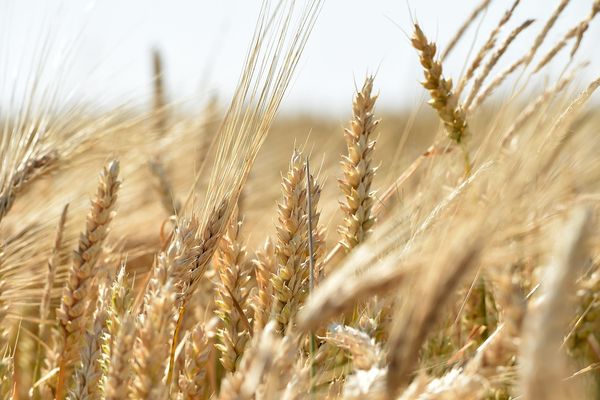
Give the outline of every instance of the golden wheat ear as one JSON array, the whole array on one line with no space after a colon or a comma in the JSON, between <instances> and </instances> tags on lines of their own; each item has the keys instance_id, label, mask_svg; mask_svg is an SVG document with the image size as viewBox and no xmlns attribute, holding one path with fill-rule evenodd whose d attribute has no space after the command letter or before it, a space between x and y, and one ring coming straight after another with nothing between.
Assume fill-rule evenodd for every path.
<instances>
[{"instance_id":1,"label":"golden wheat ear","mask_svg":"<svg viewBox=\"0 0 600 400\"><path fill-rule=\"evenodd\" d=\"M453 85L451 80L446 80L443 76L443 69L441 63L435 59L437 49L435 43L430 43L421 29L418 24L414 24L414 31L411 41L414 48L419 52L420 58L420 62L423 68L425 80L422 83L423 87L429 91L431 98L429 102L430 106L436 110L445 127L449 138L453 141L458 144L462 143L468 132L468 127L464 110L458 103L458 98L452 90Z\"/></svg>"},{"instance_id":2,"label":"golden wheat ear","mask_svg":"<svg viewBox=\"0 0 600 400\"><path fill-rule=\"evenodd\" d=\"M120 183L118 179L119 169L119 161L112 161L101 171L97 192L86 220L86 229L80 236L78 246L73 255L73 262L69 271L60 306L57 311L60 335L58 369L59 367L56 395L57 399L63 399L70 381L73 366L77 363L80 344L88 323L88 310L91 293L92 281L97 272L96 265L100 257L103 244L108 234L110 222L113 218Z\"/></svg>"},{"instance_id":3,"label":"golden wheat ear","mask_svg":"<svg viewBox=\"0 0 600 400\"><path fill-rule=\"evenodd\" d=\"M247 258L246 250L239 237L242 222L238 220L235 212L225 235L220 240L215 266L219 277L219 281L216 286L215 300L216 314L221 320L221 325L217 332L219 343L215 346L221 353L220 361L226 371L231 373L235 371L251 335L252 331L250 324L250 305L248 301L250 295L251 281L251 266Z\"/></svg>"},{"instance_id":4,"label":"golden wheat ear","mask_svg":"<svg viewBox=\"0 0 600 400\"><path fill-rule=\"evenodd\" d=\"M343 157L341 162L344 175L338 182L345 199L341 206L344 216L344 222L339 228L342 237L340 242L347 252L363 241L373 225L375 221L371 211L374 202L373 198L374 194L371 190L372 183L376 168L373 165L372 153L375 145L374 134L379 122L374 115L374 107L378 96L372 94L374 77L368 76L361 89L355 96L353 103L353 118L349 129L345 130L345 137L348 153Z\"/></svg>"}]
</instances>

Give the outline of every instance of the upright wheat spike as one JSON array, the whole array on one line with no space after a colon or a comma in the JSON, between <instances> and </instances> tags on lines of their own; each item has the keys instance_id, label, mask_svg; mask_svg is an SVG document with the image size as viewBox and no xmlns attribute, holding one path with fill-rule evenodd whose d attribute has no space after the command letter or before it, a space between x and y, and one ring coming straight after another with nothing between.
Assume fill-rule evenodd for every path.
<instances>
[{"instance_id":1,"label":"upright wheat spike","mask_svg":"<svg viewBox=\"0 0 600 400\"><path fill-rule=\"evenodd\" d=\"M152 53L153 79L153 113L155 129L161 134L166 134L167 118L165 106L165 100L164 77L161 53L155 48Z\"/></svg>"},{"instance_id":2,"label":"upright wheat spike","mask_svg":"<svg viewBox=\"0 0 600 400\"><path fill-rule=\"evenodd\" d=\"M81 353L81 364L75 373L75 387L68 397L73 400L85 399L94 400L101 398L101 392L100 388L102 375L102 346L106 329L106 323L108 316L106 300L106 293L100 295L96 310L94 316L94 320L92 328L87 330L84 337L84 341ZM101 288L101 291L106 292L106 288Z\"/></svg>"},{"instance_id":3,"label":"upright wheat spike","mask_svg":"<svg viewBox=\"0 0 600 400\"><path fill-rule=\"evenodd\" d=\"M59 370L56 397L60 400L64 398L66 387L70 379L73 363L77 363L79 345L87 325L87 311L92 280L96 272L96 264L100 256L103 243L109 231L109 225L113 217L117 194L120 183L117 179L119 171L119 163L115 160L106 165L100 175L98 189L86 221L86 230L81 234L77 248L73 255L73 262L69 272L60 307L57 311L60 333Z\"/></svg>"},{"instance_id":4,"label":"upright wheat spike","mask_svg":"<svg viewBox=\"0 0 600 400\"><path fill-rule=\"evenodd\" d=\"M169 358L169 345L173 330L173 313L175 302L175 294L172 284L169 279L163 284L159 282L160 278L153 277L145 298L144 310L138 321L139 328L133 350L133 377L130 390L130 398L134 400L162 400L167 398L169 391L168 386L164 384L165 372Z\"/></svg>"},{"instance_id":5,"label":"upright wheat spike","mask_svg":"<svg viewBox=\"0 0 600 400\"><path fill-rule=\"evenodd\" d=\"M205 398L207 391L207 386L206 371L209 360L209 341L202 326L199 322L191 331L185 343L185 360L183 369L180 374L178 381L179 389L183 396L183 400L197 400Z\"/></svg>"},{"instance_id":6,"label":"upright wheat spike","mask_svg":"<svg viewBox=\"0 0 600 400\"><path fill-rule=\"evenodd\" d=\"M308 261L307 194L305 178L305 170L302 156L298 151L294 151L287 176L283 178L283 198L278 207L277 243L275 251L278 269L271 279L273 287L273 310L275 319L279 322L278 330L283 332L294 317L300 305L303 304L308 294L308 282L309 274ZM320 195L320 186L314 183L312 201L315 211ZM313 218L313 223L317 227L318 219L318 213Z\"/></svg>"},{"instance_id":7,"label":"upright wheat spike","mask_svg":"<svg viewBox=\"0 0 600 400\"><path fill-rule=\"evenodd\" d=\"M413 47L420 53L420 62L424 69L425 81L421 83L430 93L431 99L428 103L436 110L445 127L449 138L457 144L461 144L468 132L468 128L465 113L463 109L458 103L458 98L454 94L452 90L452 81L444 79L442 73L442 64L434 59L436 52L436 47L435 43L429 43L419 25L414 25L415 30L411 40Z\"/></svg>"},{"instance_id":8,"label":"upright wheat spike","mask_svg":"<svg viewBox=\"0 0 600 400\"><path fill-rule=\"evenodd\" d=\"M272 302L272 294L271 276L276 272L277 268L273 243L269 237L265 243L262 249L256 252L253 262L256 280L257 290L252 302L254 308L253 321L253 327L254 335L258 334L264 327L269 320Z\"/></svg>"},{"instance_id":9,"label":"upright wheat spike","mask_svg":"<svg viewBox=\"0 0 600 400\"><path fill-rule=\"evenodd\" d=\"M344 222L339 229L342 236L340 242L344 247L348 251L364 240L374 223L374 218L371 214L374 193L370 191L376 169L372 164L372 153L375 145L374 132L379 122L375 119L373 110L378 95L372 95L373 82L374 78L370 75L365 81L361 89L355 96L353 103L353 117L350 128L345 130L345 137L349 155L344 155L341 162L344 175L343 179L339 179L339 185L345 197L345 203L340 204L345 216Z\"/></svg>"},{"instance_id":10,"label":"upright wheat spike","mask_svg":"<svg viewBox=\"0 0 600 400\"><path fill-rule=\"evenodd\" d=\"M222 326L216 331L219 342L215 347L221 352L220 360L226 372L234 372L243 353L251 334L249 324L250 306L247 299L250 294L250 265L246 258L245 248L240 241L239 234L242 222L238 220L235 212L225 235L220 240L215 267L219 276L219 281L216 286L215 312L222 322Z\"/></svg>"}]
</instances>

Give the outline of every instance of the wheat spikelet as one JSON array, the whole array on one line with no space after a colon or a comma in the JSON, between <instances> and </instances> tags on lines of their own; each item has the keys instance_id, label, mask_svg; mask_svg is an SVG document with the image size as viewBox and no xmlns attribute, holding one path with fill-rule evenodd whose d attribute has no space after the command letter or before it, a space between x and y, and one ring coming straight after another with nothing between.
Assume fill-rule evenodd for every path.
<instances>
[{"instance_id":1,"label":"wheat spikelet","mask_svg":"<svg viewBox=\"0 0 600 400\"><path fill-rule=\"evenodd\" d=\"M60 307L57 311L60 331L59 371L57 389L57 399L64 398L65 385L69 382L71 366L77 359L78 346L87 324L87 311L90 294L91 282L95 274L95 268L101 252L103 242L107 235L109 225L113 217L117 194L120 183L117 179L119 171L119 161L112 161L101 171L98 189L86 221L87 225L85 232L81 234L77 249L73 255L73 261L66 286L64 290Z\"/></svg>"},{"instance_id":2,"label":"wheat spikelet","mask_svg":"<svg viewBox=\"0 0 600 400\"><path fill-rule=\"evenodd\" d=\"M269 237L261 250L257 251L253 260L257 288L252 303L254 309L253 318L253 327L254 335L257 335L264 327L269 320L272 302L272 292L271 277L276 271L277 267L273 243Z\"/></svg>"},{"instance_id":3,"label":"wheat spikelet","mask_svg":"<svg viewBox=\"0 0 600 400\"><path fill-rule=\"evenodd\" d=\"M178 379L178 385L181 393L184 400L197 400L205 398L207 392L207 386L206 371L209 360L209 342L202 325L197 323L191 331L185 343L185 360L184 365Z\"/></svg>"},{"instance_id":4,"label":"wheat spikelet","mask_svg":"<svg viewBox=\"0 0 600 400\"><path fill-rule=\"evenodd\" d=\"M168 364L169 354L169 343L173 330L173 313L175 302L175 294L172 284L169 279L163 284L159 282L159 278L153 277L145 298L144 310L139 318L137 335L133 349L133 376L130 386L130 399L152 399L161 400L167 397L169 389L164 383L165 373Z\"/></svg>"},{"instance_id":5,"label":"wheat spikelet","mask_svg":"<svg viewBox=\"0 0 600 400\"><path fill-rule=\"evenodd\" d=\"M458 103L458 98L452 91L452 81L444 79L442 73L442 66L440 62L435 61L436 47L435 43L429 43L419 25L414 24L414 33L411 39L412 45L420 54L420 62L424 69L425 81L421 83L430 93L431 99L428 103L436 110L445 127L449 138L458 144L462 143L465 137L468 133L468 127L464 110Z\"/></svg>"},{"instance_id":6,"label":"wheat spikelet","mask_svg":"<svg viewBox=\"0 0 600 400\"><path fill-rule=\"evenodd\" d=\"M246 258L245 248L240 241L239 235L241 224L235 213L226 233L220 241L215 266L219 276L219 281L216 286L215 312L222 322L221 326L216 333L220 343L214 346L221 352L220 360L226 372L234 372L243 353L250 336L248 317L250 313L248 299L250 292L249 284L251 279L250 266Z\"/></svg>"},{"instance_id":7,"label":"wheat spikelet","mask_svg":"<svg viewBox=\"0 0 600 400\"><path fill-rule=\"evenodd\" d=\"M344 156L341 162L345 178L339 180L339 185L345 197L345 202L340 205L345 215L344 224L340 226L339 230L342 236L340 242L344 247L348 251L364 240L374 223L374 218L371 214L374 193L371 192L371 187L376 168L372 164L372 154L375 143L373 139L373 134L379 122L374 117L373 110L377 97L371 94L373 86L373 76L366 78L361 90L356 94L353 103L353 117L350 129L345 129L345 137L348 150L348 154Z\"/></svg>"}]
</instances>

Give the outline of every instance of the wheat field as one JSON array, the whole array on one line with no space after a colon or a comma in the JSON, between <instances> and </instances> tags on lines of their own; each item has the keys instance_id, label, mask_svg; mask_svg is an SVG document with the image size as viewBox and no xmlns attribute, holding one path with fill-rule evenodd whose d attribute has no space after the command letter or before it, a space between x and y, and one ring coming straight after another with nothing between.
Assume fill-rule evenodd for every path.
<instances>
[{"instance_id":1,"label":"wheat field","mask_svg":"<svg viewBox=\"0 0 600 400\"><path fill-rule=\"evenodd\" d=\"M347 99L345 127L323 116L277 116L294 75L326 0L283 1L263 2L233 97L208 99L201 110L189 112L168 101L169 84L161 70L170 61L156 51L147 57L154 70L151 110L75 105L58 114L45 104L61 100L30 87L30 99L1 114L0 162L0 399L440 399L594 399L600 396L600 178L600 112L594 92L600 85L600 66L588 63L580 48L588 29L600 12L600 0L589 0L589 13L550 41L570 0L552 0L552 14L547 20L514 19L521 0L509 1L492 30L478 32L484 45L474 48L460 76L450 76L443 66L492 0L479 1L457 26L455 36L434 41L435 29L418 23L404 27L421 75L405 78L421 80L426 106L395 113L378 111L378 95L386 92L374 74L357 77L355 96ZM536 31L523 54L508 51L527 29ZM550 80L544 73L551 65L563 71ZM591 71L596 80L581 81L582 71Z\"/></svg>"}]
</instances>

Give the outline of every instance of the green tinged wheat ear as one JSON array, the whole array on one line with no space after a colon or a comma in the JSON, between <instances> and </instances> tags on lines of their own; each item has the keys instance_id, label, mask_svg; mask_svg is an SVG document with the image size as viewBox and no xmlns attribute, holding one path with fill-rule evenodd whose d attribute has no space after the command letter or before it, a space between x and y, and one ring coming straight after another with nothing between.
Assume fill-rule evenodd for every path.
<instances>
[{"instance_id":1,"label":"green tinged wheat ear","mask_svg":"<svg viewBox=\"0 0 600 400\"><path fill-rule=\"evenodd\" d=\"M308 296L309 267L308 262L307 192L305 175L306 171L301 153L294 150L287 175L283 178L282 187L283 197L278 206L277 243L275 250L277 265L277 272L272 275L271 282L273 286L273 306L274 318L279 322L278 331L284 331ZM312 220L315 230L318 223L318 213L315 212L320 195L320 186L312 182L312 196L313 216Z\"/></svg>"},{"instance_id":2,"label":"green tinged wheat ear","mask_svg":"<svg viewBox=\"0 0 600 400\"><path fill-rule=\"evenodd\" d=\"M178 384L183 400L195 400L204 399L208 391L208 382L206 375L210 351L208 339L201 323L197 323L189 334L185 343L185 358L184 365L178 379Z\"/></svg>"},{"instance_id":3,"label":"green tinged wheat ear","mask_svg":"<svg viewBox=\"0 0 600 400\"><path fill-rule=\"evenodd\" d=\"M221 327L216 331L219 343L214 346L221 352L220 360L226 372L234 372L243 353L251 334L249 324L250 306L247 301L250 294L251 267L246 257L246 251L239 237L241 222L237 218L237 213L233 213L232 220L225 234L220 241L216 256L215 268L219 277L219 281L216 286L215 312L222 322Z\"/></svg>"},{"instance_id":4,"label":"green tinged wheat ear","mask_svg":"<svg viewBox=\"0 0 600 400\"><path fill-rule=\"evenodd\" d=\"M64 398L64 391L70 379L73 363L77 362L79 345L88 323L87 317L92 281L96 272L96 265L101 253L103 244L109 230L109 225L113 217L120 183L118 179L119 165L118 161L112 161L101 171L97 192L86 220L86 229L80 236L78 246L73 255L73 261L69 271L60 306L57 311L60 332L59 371L57 387L57 396L59 400Z\"/></svg>"},{"instance_id":5,"label":"green tinged wheat ear","mask_svg":"<svg viewBox=\"0 0 600 400\"><path fill-rule=\"evenodd\" d=\"M414 24L415 29L411 40L413 47L420 53L420 62L423 67L425 80L421 83L429 92L432 99L427 103L436 110L445 127L449 138L457 144L461 144L468 133L468 125L466 119L465 111L458 103L458 99L452 91L453 86L451 80L446 80L443 76L443 69L441 63L435 60L436 51L437 51L435 43L430 43L419 26L420 25Z\"/></svg>"},{"instance_id":6,"label":"green tinged wheat ear","mask_svg":"<svg viewBox=\"0 0 600 400\"><path fill-rule=\"evenodd\" d=\"M255 335L261 331L269 320L273 298L273 293L271 281L271 276L276 272L277 268L275 257L275 250L272 240L268 237L262 249L256 252L255 257L252 261L254 265L254 269L256 281L256 292L253 298L252 304L254 309L253 320L253 330Z\"/></svg>"},{"instance_id":7,"label":"green tinged wheat ear","mask_svg":"<svg viewBox=\"0 0 600 400\"><path fill-rule=\"evenodd\" d=\"M344 177L337 180L346 200L341 205L345 218L339 229L342 236L340 242L344 247L348 251L364 240L373 225L375 220L371 213L374 193L370 191L376 169L373 165L372 154L375 144L374 133L379 122L374 115L374 106L377 99L377 95L372 95L373 83L374 78L371 76L366 78L361 90L356 94L353 103L353 117L350 128L345 130L345 138L349 154L343 156L341 163Z\"/></svg>"}]
</instances>

